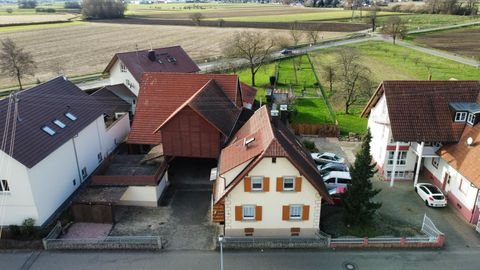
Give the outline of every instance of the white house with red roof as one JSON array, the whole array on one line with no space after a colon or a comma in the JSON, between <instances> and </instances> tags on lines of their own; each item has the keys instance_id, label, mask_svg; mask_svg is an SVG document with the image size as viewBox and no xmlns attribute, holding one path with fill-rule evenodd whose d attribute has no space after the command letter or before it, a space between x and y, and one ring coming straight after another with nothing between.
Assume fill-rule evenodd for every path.
<instances>
[{"instance_id":1,"label":"white house with red roof","mask_svg":"<svg viewBox=\"0 0 480 270\"><path fill-rule=\"evenodd\" d=\"M322 199L327 201L331 200L320 175L310 155L296 139L294 135L280 122L272 123L267 108L263 106L238 130L228 145L222 149L219 160L213 194L213 204L212 217L213 221L224 225L224 235L229 236L300 236L304 237L313 236L319 231L320 217Z\"/></svg>"},{"instance_id":2,"label":"white house with red roof","mask_svg":"<svg viewBox=\"0 0 480 270\"><path fill-rule=\"evenodd\" d=\"M0 225L18 225L28 218L35 218L35 225L40 226L48 222L60 208L109 154L124 140L130 129L128 114L115 114L127 111L130 105L110 93L100 93L89 95L61 76L35 87L16 93L14 97L0 100L0 115L4 116L0 123L4 143L0 149Z\"/></svg>"},{"instance_id":3,"label":"white house with red roof","mask_svg":"<svg viewBox=\"0 0 480 270\"><path fill-rule=\"evenodd\" d=\"M472 223L478 223L480 200L479 192L480 184L480 135L479 121L480 117L480 81L458 81L386 81L382 82L362 113L362 117L368 117L368 126L372 134L371 153L373 158L377 163L380 174L393 185L395 180L412 180L416 185L421 169L428 179L445 193L451 206L458 210L461 215L468 221Z\"/></svg>"}]
</instances>

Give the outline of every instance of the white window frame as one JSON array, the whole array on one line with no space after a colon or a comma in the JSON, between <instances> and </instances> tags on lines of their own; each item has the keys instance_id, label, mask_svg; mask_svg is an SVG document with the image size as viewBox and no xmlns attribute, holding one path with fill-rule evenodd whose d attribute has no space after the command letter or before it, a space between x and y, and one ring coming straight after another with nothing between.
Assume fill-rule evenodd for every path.
<instances>
[{"instance_id":1,"label":"white window frame","mask_svg":"<svg viewBox=\"0 0 480 270\"><path fill-rule=\"evenodd\" d=\"M73 113L69 112L68 112L64 114L66 115L65 116L72 121L76 121L77 119L77 118Z\"/></svg>"},{"instance_id":2,"label":"white window frame","mask_svg":"<svg viewBox=\"0 0 480 270\"><path fill-rule=\"evenodd\" d=\"M397 161L397 165L406 165L407 155L408 157L408 151L400 151L398 152ZM394 161L394 159L395 151L389 151L388 156L387 165L393 165Z\"/></svg>"},{"instance_id":3,"label":"white window frame","mask_svg":"<svg viewBox=\"0 0 480 270\"><path fill-rule=\"evenodd\" d=\"M252 176L251 179L251 190L254 191L263 191L263 176ZM254 184L260 184L260 187L254 187Z\"/></svg>"},{"instance_id":4,"label":"white window frame","mask_svg":"<svg viewBox=\"0 0 480 270\"><path fill-rule=\"evenodd\" d=\"M303 205L298 204L294 204L289 206L289 219L292 220L300 220L302 219L303 211Z\"/></svg>"},{"instance_id":5,"label":"white window frame","mask_svg":"<svg viewBox=\"0 0 480 270\"><path fill-rule=\"evenodd\" d=\"M85 179L88 175L87 168L85 167L83 167L81 171L82 178Z\"/></svg>"},{"instance_id":6,"label":"white window frame","mask_svg":"<svg viewBox=\"0 0 480 270\"><path fill-rule=\"evenodd\" d=\"M456 112L455 117L455 122L465 122L465 121L467 118L467 112Z\"/></svg>"},{"instance_id":7,"label":"white window frame","mask_svg":"<svg viewBox=\"0 0 480 270\"><path fill-rule=\"evenodd\" d=\"M255 220L256 218L256 212L255 214L256 206L254 205L243 205L242 208L242 219L245 220ZM252 215L249 215L251 211Z\"/></svg>"},{"instance_id":8,"label":"white window frame","mask_svg":"<svg viewBox=\"0 0 480 270\"><path fill-rule=\"evenodd\" d=\"M295 177L293 176L285 176L283 177L282 186L282 190L285 191L294 191L295 189ZM286 188L285 185L287 181L290 181L288 180L292 180L292 187L290 188Z\"/></svg>"},{"instance_id":9,"label":"white window frame","mask_svg":"<svg viewBox=\"0 0 480 270\"><path fill-rule=\"evenodd\" d=\"M407 172L405 171L395 171L395 178L405 178L407 174ZM393 172L390 171L386 171L386 175L387 177L391 177L391 173Z\"/></svg>"},{"instance_id":10,"label":"white window frame","mask_svg":"<svg viewBox=\"0 0 480 270\"><path fill-rule=\"evenodd\" d=\"M122 62L120 64L120 71L123 72L127 72L127 68L125 64Z\"/></svg>"},{"instance_id":11,"label":"white window frame","mask_svg":"<svg viewBox=\"0 0 480 270\"><path fill-rule=\"evenodd\" d=\"M103 161L103 156L101 152L100 151L97 155L97 158L99 163Z\"/></svg>"},{"instance_id":12,"label":"white window frame","mask_svg":"<svg viewBox=\"0 0 480 270\"><path fill-rule=\"evenodd\" d=\"M467 195L469 187L468 183L470 182L465 179L466 178L460 177L460 180L458 190L465 195Z\"/></svg>"},{"instance_id":13,"label":"white window frame","mask_svg":"<svg viewBox=\"0 0 480 270\"><path fill-rule=\"evenodd\" d=\"M471 113L468 114L467 122L468 124L473 125L474 125L475 118L475 114Z\"/></svg>"},{"instance_id":14,"label":"white window frame","mask_svg":"<svg viewBox=\"0 0 480 270\"><path fill-rule=\"evenodd\" d=\"M3 178L0 182L0 194L5 193L10 193L10 189L11 191L9 184L8 185L8 180L4 179Z\"/></svg>"},{"instance_id":15,"label":"white window frame","mask_svg":"<svg viewBox=\"0 0 480 270\"><path fill-rule=\"evenodd\" d=\"M438 169L439 164L440 160L440 158L438 157L434 158L432 158L432 166L437 169Z\"/></svg>"}]
</instances>

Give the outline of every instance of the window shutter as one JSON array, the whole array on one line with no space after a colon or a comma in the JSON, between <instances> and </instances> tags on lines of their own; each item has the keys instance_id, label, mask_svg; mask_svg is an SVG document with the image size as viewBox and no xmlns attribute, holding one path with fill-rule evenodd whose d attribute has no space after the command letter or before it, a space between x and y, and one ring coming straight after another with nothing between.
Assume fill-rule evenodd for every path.
<instances>
[{"instance_id":1,"label":"window shutter","mask_svg":"<svg viewBox=\"0 0 480 270\"><path fill-rule=\"evenodd\" d=\"M279 192L283 191L283 178L281 177L277 177L276 182L276 191Z\"/></svg>"},{"instance_id":2,"label":"window shutter","mask_svg":"<svg viewBox=\"0 0 480 270\"><path fill-rule=\"evenodd\" d=\"M302 177L296 177L295 180L295 190L296 192L300 192L301 191L302 181Z\"/></svg>"},{"instance_id":3,"label":"window shutter","mask_svg":"<svg viewBox=\"0 0 480 270\"><path fill-rule=\"evenodd\" d=\"M250 192L251 190L251 177L245 177L244 182L244 191L246 192Z\"/></svg>"},{"instance_id":4,"label":"window shutter","mask_svg":"<svg viewBox=\"0 0 480 270\"><path fill-rule=\"evenodd\" d=\"M289 214L290 207L287 205L283 205L282 210L282 220L289 220L289 216L290 212Z\"/></svg>"},{"instance_id":5,"label":"window shutter","mask_svg":"<svg viewBox=\"0 0 480 270\"><path fill-rule=\"evenodd\" d=\"M261 221L262 219L262 206L256 206L255 209L255 220L257 221Z\"/></svg>"},{"instance_id":6,"label":"window shutter","mask_svg":"<svg viewBox=\"0 0 480 270\"><path fill-rule=\"evenodd\" d=\"M269 185L270 181L269 177L264 177L263 180L263 190L264 192L268 192L269 190Z\"/></svg>"},{"instance_id":7,"label":"window shutter","mask_svg":"<svg viewBox=\"0 0 480 270\"><path fill-rule=\"evenodd\" d=\"M310 206L308 205L304 205L303 207L302 216L302 220L308 220L309 218L309 210Z\"/></svg>"},{"instance_id":8,"label":"window shutter","mask_svg":"<svg viewBox=\"0 0 480 270\"><path fill-rule=\"evenodd\" d=\"M237 221L239 221L243 220L243 215L242 206L235 206L235 220Z\"/></svg>"}]
</instances>

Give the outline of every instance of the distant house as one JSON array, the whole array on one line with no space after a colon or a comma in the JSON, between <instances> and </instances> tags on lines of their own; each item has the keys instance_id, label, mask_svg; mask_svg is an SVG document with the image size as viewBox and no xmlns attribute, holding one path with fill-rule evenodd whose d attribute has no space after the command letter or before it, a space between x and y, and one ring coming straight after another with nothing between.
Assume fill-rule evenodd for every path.
<instances>
[{"instance_id":1,"label":"distant house","mask_svg":"<svg viewBox=\"0 0 480 270\"><path fill-rule=\"evenodd\" d=\"M3 139L0 151L0 205L1 211L0 225L20 224L27 218L34 218L39 226L45 224L72 194L127 135L130 127L128 114L122 113L129 105L114 96L104 96L99 93L90 96L62 76L27 90L19 92L12 98L0 100L0 113L3 117L0 123Z\"/></svg>"},{"instance_id":2,"label":"distant house","mask_svg":"<svg viewBox=\"0 0 480 270\"><path fill-rule=\"evenodd\" d=\"M137 97L140 88L140 84L143 74L147 72L167 72L190 73L194 73L200 70L198 67L183 49L179 46L172 46L174 47L156 48L158 49L148 50L134 51L115 54L108 64L103 73L108 74L111 85L123 84Z\"/></svg>"},{"instance_id":3,"label":"distant house","mask_svg":"<svg viewBox=\"0 0 480 270\"><path fill-rule=\"evenodd\" d=\"M241 122L243 104L252 104L255 97L255 90L240 83L236 75L174 73L158 72L154 73L145 73L142 79L135 117L132 126L132 130L128 138L128 143L148 148L161 144L165 155L183 157L218 158L220 151ZM247 98L243 99L244 93L248 93Z\"/></svg>"},{"instance_id":4,"label":"distant house","mask_svg":"<svg viewBox=\"0 0 480 270\"><path fill-rule=\"evenodd\" d=\"M314 236L319 230L321 207L322 200L331 201L322 179L309 153L288 129L277 120L272 123L267 108L263 105L233 136L231 142L221 151L213 193L213 205L212 217L213 221L224 224L224 235L229 236Z\"/></svg>"},{"instance_id":5,"label":"distant house","mask_svg":"<svg viewBox=\"0 0 480 270\"><path fill-rule=\"evenodd\" d=\"M480 119L480 81L383 81L370 100L362 113L362 117L368 117L368 125L372 134L371 153L378 166L380 174L389 180L413 180L416 184L421 168L431 181L445 192L451 205L459 211L466 220L472 223L477 223L480 210L480 198L479 194L480 182L480 127L478 123Z\"/></svg>"}]
</instances>

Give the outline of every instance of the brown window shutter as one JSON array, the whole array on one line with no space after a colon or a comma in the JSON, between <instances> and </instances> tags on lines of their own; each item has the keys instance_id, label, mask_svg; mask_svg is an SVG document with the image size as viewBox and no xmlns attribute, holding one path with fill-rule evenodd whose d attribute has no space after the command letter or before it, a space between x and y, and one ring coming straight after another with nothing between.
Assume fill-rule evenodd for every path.
<instances>
[{"instance_id":1,"label":"brown window shutter","mask_svg":"<svg viewBox=\"0 0 480 270\"><path fill-rule=\"evenodd\" d=\"M255 220L257 221L261 221L262 219L262 206L256 206L255 211Z\"/></svg>"},{"instance_id":2,"label":"brown window shutter","mask_svg":"<svg viewBox=\"0 0 480 270\"><path fill-rule=\"evenodd\" d=\"M287 205L283 205L282 210L282 220L289 220L290 212L289 214L290 207Z\"/></svg>"},{"instance_id":3,"label":"brown window shutter","mask_svg":"<svg viewBox=\"0 0 480 270\"><path fill-rule=\"evenodd\" d=\"M263 180L263 190L264 192L268 192L269 191L269 187L270 181L269 177L264 177Z\"/></svg>"},{"instance_id":4,"label":"brown window shutter","mask_svg":"<svg viewBox=\"0 0 480 270\"><path fill-rule=\"evenodd\" d=\"M283 191L283 178L281 177L277 177L276 182L276 191L279 192Z\"/></svg>"},{"instance_id":5,"label":"brown window shutter","mask_svg":"<svg viewBox=\"0 0 480 270\"><path fill-rule=\"evenodd\" d=\"M295 182L295 190L296 192L300 192L301 191L302 181L302 177L296 177Z\"/></svg>"},{"instance_id":6,"label":"brown window shutter","mask_svg":"<svg viewBox=\"0 0 480 270\"><path fill-rule=\"evenodd\" d=\"M242 206L235 206L235 220L237 221L239 221L243 220L243 215Z\"/></svg>"},{"instance_id":7,"label":"brown window shutter","mask_svg":"<svg viewBox=\"0 0 480 270\"><path fill-rule=\"evenodd\" d=\"M245 177L244 182L244 191L246 192L250 192L251 190L251 177Z\"/></svg>"},{"instance_id":8,"label":"brown window shutter","mask_svg":"<svg viewBox=\"0 0 480 270\"><path fill-rule=\"evenodd\" d=\"M302 220L308 220L309 218L309 210L310 206L308 205L304 205L303 207L302 216Z\"/></svg>"}]
</instances>

